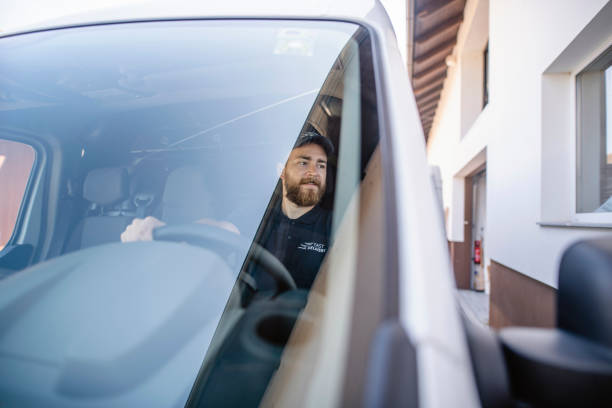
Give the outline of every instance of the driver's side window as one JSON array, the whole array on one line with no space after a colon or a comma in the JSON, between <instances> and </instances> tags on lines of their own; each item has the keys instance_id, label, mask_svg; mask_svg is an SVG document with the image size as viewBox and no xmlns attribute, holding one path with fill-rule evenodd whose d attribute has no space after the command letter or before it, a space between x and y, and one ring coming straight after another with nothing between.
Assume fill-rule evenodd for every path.
<instances>
[{"instance_id":1,"label":"driver's side window","mask_svg":"<svg viewBox=\"0 0 612 408\"><path fill-rule=\"evenodd\" d=\"M30 175L32 171L35 158L35 150L29 145L14 141L0 139L0 198L0 239L0 250L6 246L13 234L23 200Z\"/></svg>"}]
</instances>

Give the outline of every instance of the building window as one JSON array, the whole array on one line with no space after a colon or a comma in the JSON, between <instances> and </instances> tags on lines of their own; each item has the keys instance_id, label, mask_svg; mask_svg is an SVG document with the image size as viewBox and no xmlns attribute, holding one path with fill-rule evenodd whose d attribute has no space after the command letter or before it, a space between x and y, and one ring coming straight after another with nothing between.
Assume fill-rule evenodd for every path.
<instances>
[{"instance_id":1,"label":"building window","mask_svg":"<svg viewBox=\"0 0 612 408\"><path fill-rule=\"evenodd\" d=\"M612 212L612 65L612 45L576 76L577 108L577 157L576 213Z\"/></svg>"}]
</instances>

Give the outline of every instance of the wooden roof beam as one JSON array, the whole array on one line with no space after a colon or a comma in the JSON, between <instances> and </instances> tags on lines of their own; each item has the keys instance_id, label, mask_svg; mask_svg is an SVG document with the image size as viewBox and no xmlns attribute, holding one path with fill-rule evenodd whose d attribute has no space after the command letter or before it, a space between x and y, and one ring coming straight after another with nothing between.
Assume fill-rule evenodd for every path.
<instances>
[{"instance_id":1,"label":"wooden roof beam","mask_svg":"<svg viewBox=\"0 0 612 408\"><path fill-rule=\"evenodd\" d=\"M425 124L426 125L431 125L431 123L432 123L436 113L436 111L434 111L432 112L426 116L423 116L422 120L421 118L421 123Z\"/></svg>"},{"instance_id":2,"label":"wooden roof beam","mask_svg":"<svg viewBox=\"0 0 612 408\"><path fill-rule=\"evenodd\" d=\"M418 17L423 17L433 13L446 6L453 2L451 0L433 0L422 6L417 9L415 15Z\"/></svg>"},{"instance_id":3,"label":"wooden roof beam","mask_svg":"<svg viewBox=\"0 0 612 408\"><path fill-rule=\"evenodd\" d=\"M431 127L431 126L433 122L434 118L433 116L429 118L428 119L421 122L424 127Z\"/></svg>"},{"instance_id":4,"label":"wooden roof beam","mask_svg":"<svg viewBox=\"0 0 612 408\"><path fill-rule=\"evenodd\" d=\"M438 100L435 100L434 103L429 103L426 105L424 105L418 109L420 116L426 116L426 114L432 110L434 110L437 108L438 104Z\"/></svg>"},{"instance_id":5,"label":"wooden roof beam","mask_svg":"<svg viewBox=\"0 0 612 408\"><path fill-rule=\"evenodd\" d=\"M416 97L419 98L429 94L435 89L443 85L445 75L440 75L430 80L417 86L413 85L413 91Z\"/></svg>"},{"instance_id":6,"label":"wooden roof beam","mask_svg":"<svg viewBox=\"0 0 612 408\"><path fill-rule=\"evenodd\" d=\"M442 34L449 29L458 27L463 20L463 13L454 16L444 21L428 31L420 35L415 38L415 44L421 45L435 38Z\"/></svg>"},{"instance_id":7,"label":"wooden roof beam","mask_svg":"<svg viewBox=\"0 0 612 408\"><path fill-rule=\"evenodd\" d=\"M437 105L435 105L422 112L421 115L420 114L422 120L426 120L430 115L432 116L434 115L437 108Z\"/></svg>"},{"instance_id":8,"label":"wooden roof beam","mask_svg":"<svg viewBox=\"0 0 612 408\"><path fill-rule=\"evenodd\" d=\"M420 89L428 86L431 84L437 84L437 83L441 84L443 83L445 78L446 78L446 71L444 71L437 75L427 80L422 84L417 85L415 80L412 85L415 86L415 89Z\"/></svg>"},{"instance_id":9,"label":"wooden roof beam","mask_svg":"<svg viewBox=\"0 0 612 408\"><path fill-rule=\"evenodd\" d=\"M425 98L421 100L417 101L417 105L419 109L421 109L432 102L432 101L436 101L440 99L440 94L433 94L431 97Z\"/></svg>"},{"instance_id":10,"label":"wooden roof beam","mask_svg":"<svg viewBox=\"0 0 612 408\"><path fill-rule=\"evenodd\" d=\"M425 105L431 103L429 102L437 100L440 98L441 92L438 92L434 93L429 95L429 96L416 100L417 106L421 107Z\"/></svg>"},{"instance_id":11,"label":"wooden roof beam","mask_svg":"<svg viewBox=\"0 0 612 408\"><path fill-rule=\"evenodd\" d=\"M426 119L421 121L421 123L423 126L424 127L431 127L432 123L433 125L434 117L432 116Z\"/></svg>"},{"instance_id":12,"label":"wooden roof beam","mask_svg":"<svg viewBox=\"0 0 612 408\"><path fill-rule=\"evenodd\" d=\"M434 103L429 103L426 105L425 105L418 109L419 111L420 116L426 116L426 114L432 110L434 110L437 108L438 104L438 100L435 100Z\"/></svg>"},{"instance_id":13,"label":"wooden roof beam","mask_svg":"<svg viewBox=\"0 0 612 408\"><path fill-rule=\"evenodd\" d=\"M437 106L438 102L438 99L436 99L429 102L418 107L419 112L423 112L433 106Z\"/></svg>"},{"instance_id":14,"label":"wooden roof beam","mask_svg":"<svg viewBox=\"0 0 612 408\"><path fill-rule=\"evenodd\" d=\"M437 58L444 60L444 59L448 53L449 55L456 43L456 37L455 37L441 44L437 47L418 57L414 58L414 65L425 64L430 61Z\"/></svg>"},{"instance_id":15,"label":"wooden roof beam","mask_svg":"<svg viewBox=\"0 0 612 408\"><path fill-rule=\"evenodd\" d=\"M440 98L440 92L442 92L442 87L441 83L440 85L434 88L433 88L428 92L421 95L417 96L416 101L417 104L422 103L427 100L430 99Z\"/></svg>"},{"instance_id":16,"label":"wooden roof beam","mask_svg":"<svg viewBox=\"0 0 612 408\"><path fill-rule=\"evenodd\" d=\"M431 104L431 102L436 101L438 101L440 98L440 94L438 93L436 94L434 94L427 98L417 101L417 106L419 110L421 110L427 105Z\"/></svg>"},{"instance_id":17,"label":"wooden roof beam","mask_svg":"<svg viewBox=\"0 0 612 408\"><path fill-rule=\"evenodd\" d=\"M444 60L441 61L424 70L414 74L413 77L413 81L417 81L421 79L426 77L431 74L438 71L445 70L446 68L446 64Z\"/></svg>"}]
</instances>

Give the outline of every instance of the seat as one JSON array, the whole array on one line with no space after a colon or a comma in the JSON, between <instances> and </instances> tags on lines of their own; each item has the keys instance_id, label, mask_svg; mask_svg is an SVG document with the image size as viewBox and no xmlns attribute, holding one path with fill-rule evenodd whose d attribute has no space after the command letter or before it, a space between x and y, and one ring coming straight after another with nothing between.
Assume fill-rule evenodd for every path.
<instances>
[{"instance_id":1,"label":"seat","mask_svg":"<svg viewBox=\"0 0 612 408\"><path fill-rule=\"evenodd\" d=\"M204 174L204 170L196 166L184 166L174 170L168 175L161 203L161 219L168 224L184 224L193 222L203 218L216 218L217 215L213 205L213 198L206 185Z\"/></svg>"},{"instance_id":2,"label":"seat","mask_svg":"<svg viewBox=\"0 0 612 408\"><path fill-rule=\"evenodd\" d=\"M89 202L87 214L77 225L72 234L66 250L67 252L112 242L119 242L121 234L136 215L128 200L128 176L126 168L99 168L89 172L84 180L83 189L83 198Z\"/></svg>"},{"instance_id":3,"label":"seat","mask_svg":"<svg viewBox=\"0 0 612 408\"><path fill-rule=\"evenodd\" d=\"M135 208L136 218L144 218L151 215L159 218L161 216L154 211L159 209L164 189L166 177L166 170L155 162L155 166L150 165L146 167L140 167L130 174L130 194L131 202Z\"/></svg>"}]
</instances>

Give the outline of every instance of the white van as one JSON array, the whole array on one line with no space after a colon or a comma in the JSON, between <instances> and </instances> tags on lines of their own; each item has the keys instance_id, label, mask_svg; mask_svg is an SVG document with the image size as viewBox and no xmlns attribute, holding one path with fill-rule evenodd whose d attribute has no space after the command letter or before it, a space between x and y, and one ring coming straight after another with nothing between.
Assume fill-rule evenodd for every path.
<instances>
[{"instance_id":1,"label":"white van","mask_svg":"<svg viewBox=\"0 0 612 408\"><path fill-rule=\"evenodd\" d=\"M485 328L475 327L458 313L440 210L426 164L424 139L414 99L388 17L378 1L329 2L150 3L71 17L0 38L0 187L2 226L0 261L0 406L38 407L325 406L373 406L447 407L506 406L523 397L512 395L499 339Z\"/></svg>"}]
</instances>

